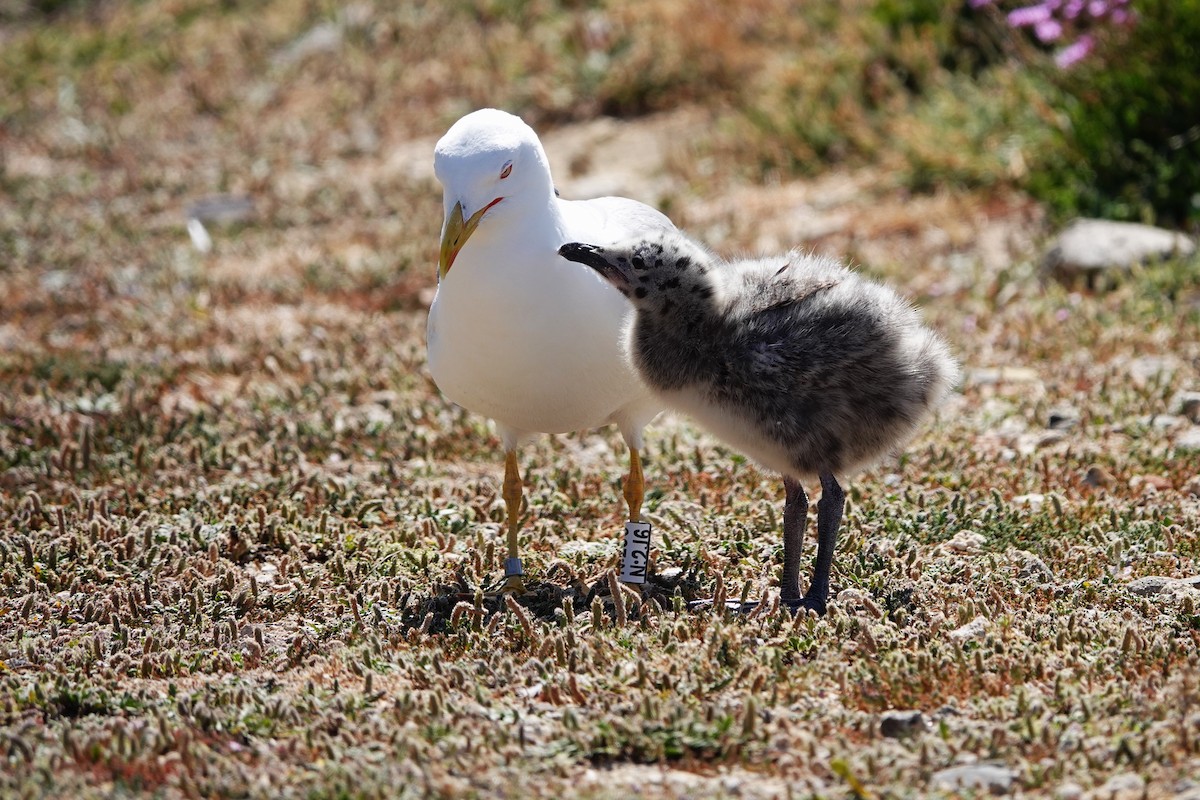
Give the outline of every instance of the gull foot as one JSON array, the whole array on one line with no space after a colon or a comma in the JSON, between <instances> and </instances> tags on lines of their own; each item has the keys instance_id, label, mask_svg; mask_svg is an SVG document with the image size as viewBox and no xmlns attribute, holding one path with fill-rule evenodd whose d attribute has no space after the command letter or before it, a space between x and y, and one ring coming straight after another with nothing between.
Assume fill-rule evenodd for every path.
<instances>
[{"instance_id":1,"label":"gull foot","mask_svg":"<svg viewBox=\"0 0 1200 800\"><path fill-rule=\"evenodd\" d=\"M527 591L522 575L508 575L497 582L488 586L484 590L485 597L497 597L508 593L519 595L525 594Z\"/></svg>"}]
</instances>

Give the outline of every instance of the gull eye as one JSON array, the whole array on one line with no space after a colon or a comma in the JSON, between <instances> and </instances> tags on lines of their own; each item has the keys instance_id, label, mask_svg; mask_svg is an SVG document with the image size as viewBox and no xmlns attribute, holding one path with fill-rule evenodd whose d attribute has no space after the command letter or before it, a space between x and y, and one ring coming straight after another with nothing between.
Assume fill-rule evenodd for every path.
<instances>
[{"instance_id":1,"label":"gull eye","mask_svg":"<svg viewBox=\"0 0 1200 800\"><path fill-rule=\"evenodd\" d=\"M506 162L501 171L499 177L500 180L506 179L510 175L512 171L513 165L512 161Z\"/></svg>"}]
</instances>

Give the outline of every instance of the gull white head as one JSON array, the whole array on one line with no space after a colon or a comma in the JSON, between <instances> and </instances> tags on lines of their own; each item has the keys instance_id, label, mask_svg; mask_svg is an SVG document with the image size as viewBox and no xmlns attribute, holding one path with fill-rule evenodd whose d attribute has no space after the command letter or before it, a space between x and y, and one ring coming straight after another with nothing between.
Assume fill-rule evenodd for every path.
<instances>
[{"instance_id":1,"label":"gull white head","mask_svg":"<svg viewBox=\"0 0 1200 800\"><path fill-rule=\"evenodd\" d=\"M481 109L459 119L436 144L434 155L435 174L443 186L444 219L439 260L439 280L446 276L461 249L484 221L503 216L521 207L545 207L555 195L547 158L536 133L519 117L497 109Z\"/></svg>"}]
</instances>

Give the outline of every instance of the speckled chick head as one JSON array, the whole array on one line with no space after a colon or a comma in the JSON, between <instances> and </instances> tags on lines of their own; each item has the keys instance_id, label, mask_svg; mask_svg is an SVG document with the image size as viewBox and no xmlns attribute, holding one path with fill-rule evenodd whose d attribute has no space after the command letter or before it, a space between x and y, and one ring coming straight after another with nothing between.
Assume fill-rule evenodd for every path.
<instances>
[{"instance_id":1,"label":"speckled chick head","mask_svg":"<svg viewBox=\"0 0 1200 800\"><path fill-rule=\"evenodd\" d=\"M637 238L605 247L581 243L567 243L558 250L561 257L592 267L630 300L640 313L663 317L692 316L713 306L718 290L718 274L713 256L700 245L677 233L664 233L648 238Z\"/></svg>"}]
</instances>

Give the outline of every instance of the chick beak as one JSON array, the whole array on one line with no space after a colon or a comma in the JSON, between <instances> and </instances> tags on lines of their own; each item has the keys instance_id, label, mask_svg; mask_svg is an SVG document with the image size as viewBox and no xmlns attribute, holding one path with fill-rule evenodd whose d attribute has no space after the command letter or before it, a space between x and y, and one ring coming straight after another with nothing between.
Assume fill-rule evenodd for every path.
<instances>
[{"instance_id":1,"label":"chick beak","mask_svg":"<svg viewBox=\"0 0 1200 800\"><path fill-rule=\"evenodd\" d=\"M445 222L440 246L439 265L439 280L447 275L459 252L476 229L485 213L501 201L504 197L498 197L477 211L469 218L464 221L462 203L457 202Z\"/></svg>"},{"instance_id":2,"label":"chick beak","mask_svg":"<svg viewBox=\"0 0 1200 800\"><path fill-rule=\"evenodd\" d=\"M614 264L607 259L605 248L582 243L566 243L558 251L559 255L568 260L586 265L593 269L618 289L625 289L630 284L627 276Z\"/></svg>"}]
</instances>

